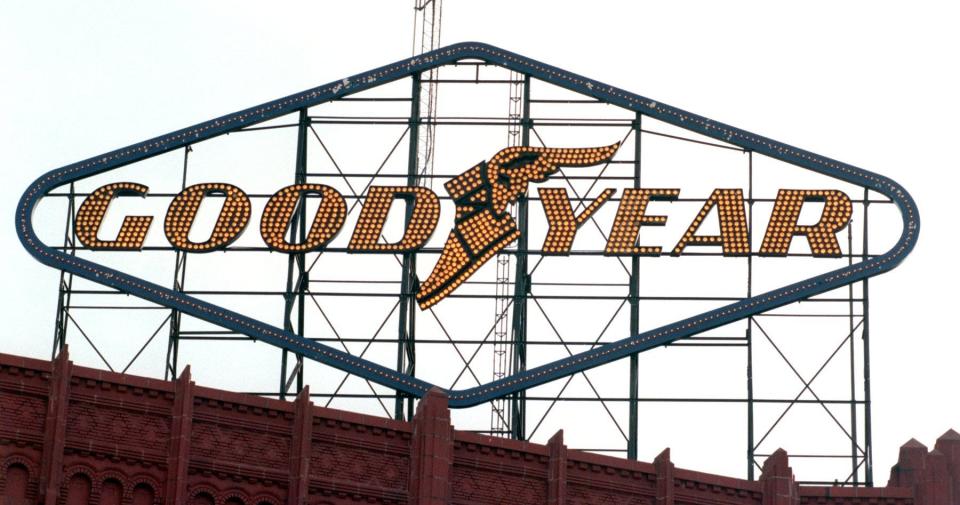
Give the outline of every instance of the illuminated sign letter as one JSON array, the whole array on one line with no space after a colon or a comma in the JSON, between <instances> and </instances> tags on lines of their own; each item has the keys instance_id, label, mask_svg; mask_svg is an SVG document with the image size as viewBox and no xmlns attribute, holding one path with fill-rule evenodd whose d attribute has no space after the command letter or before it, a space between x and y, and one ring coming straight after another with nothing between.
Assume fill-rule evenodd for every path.
<instances>
[{"instance_id":1,"label":"illuminated sign letter","mask_svg":"<svg viewBox=\"0 0 960 505\"><path fill-rule=\"evenodd\" d=\"M645 215L646 207L651 200L658 201L666 201L676 199L679 194L680 189L655 189L627 188L624 193L617 211L604 254L609 255L632 255L655 256L661 254L661 246L638 246L640 226L645 225L664 226L667 218L663 216Z\"/></svg>"},{"instance_id":2,"label":"illuminated sign letter","mask_svg":"<svg viewBox=\"0 0 960 505\"><path fill-rule=\"evenodd\" d=\"M284 252L305 252L315 250L323 246L335 237L343 225L346 215L346 205L341 194L329 186L317 184L297 184L283 188L275 193L267 202L261 219L260 230L262 238L271 249ZM295 244L286 240L285 235L298 204L302 200L301 205L306 205L306 197L309 194L321 196L321 201L307 235L303 243Z\"/></svg>"},{"instance_id":3,"label":"illuminated sign letter","mask_svg":"<svg viewBox=\"0 0 960 505\"><path fill-rule=\"evenodd\" d=\"M435 193L427 188L414 186L375 186L370 188L361 211L357 224L348 246L348 252L409 252L421 247L429 238L438 223L440 211L439 199ZM380 238L392 204L397 198L407 200L407 225L402 238L396 243L380 243Z\"/></svg>"},{"instance_id":4,"label":"illuminated sign letter","mask_svg":"<svg viewBox=\"0 0 960 505\"><path fill-rule=\"evenodd\" d=\"M543 206L548 223L548 230L542 248L544 254L555 254L562 255L569 254L577 229L599 209L616 191L615 189L606 189L588 206L579 215L575 215L565 188L537 188Z\"/></svg>"},{"instance_id":5,"label":"illuminated sign letter","mask_svg":"<svg viewBox=\"0 0 960 505\"><path fill-rule=\"evenodd\" d=\"M141 248L148 230L153 218L149 216L126 216L123 221L120 230L116 239L111 241L103 241L96 238L109 205L114 197L131 195L144 196L148 190L147 186L134 183L123 182L110 184L99 188L89 195L81 205L76 216L75 229L78 240L86 246L92 249L121 250L137 250Z\"/></svg>"},{"instance_id":6,"label":"illuminated sign letter","mask_svg":"<svg viewBox=\"0 0 960 505\"><path fill-rule=\"evenodd\" d=\"M778 193L767 229L759 253L766 256L786 256L794 235L805 235L814 256L836 257L842 254L836 234L849 223L852 213L852 205L848 196L839 190L801 190L781 189ZM825 203L820 218L815 225L797 225L803 204L810 201Z\"/></svg>"},{"instance_id":7,"label":"illuminated sign letter","mask_svg":"<svg viewBox=\"0 0 960 505\"><path fill-rule=\"evenodd\" d=\"M721 245L723 254L727 256L739 256L748 255L750 251L749 237L744 207L743 190L739 189L716 189L707 200L696 217L675 247L671 254L678 257L687 245ZM695 235L704 220L714 206L716 206L720 227L720 236L709 236Z\"/></svg>"},{"instance_id":8,"label":"illuminated sign letter","mask_svg":"<svg viewBox=\"0 0 960 505\"><path fill-rule=\"evenodd\" d=\"M222 248L233 242L244 229L250 218L251 206L247 195L237 187L226 183L203 183L187 187L174 198L167 211L164 226L165 234L172 246L180 250L192 252L207 252ZM203 199L210 195L226 197L219 215L209 239L203 242L192 242L188 236Z\"/></svg>"}]
</instances>

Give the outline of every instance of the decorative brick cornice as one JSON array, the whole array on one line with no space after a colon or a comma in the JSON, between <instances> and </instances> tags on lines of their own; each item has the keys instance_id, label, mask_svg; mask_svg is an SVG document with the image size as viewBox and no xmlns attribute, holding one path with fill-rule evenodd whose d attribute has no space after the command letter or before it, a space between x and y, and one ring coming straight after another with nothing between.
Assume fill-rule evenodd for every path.
<instances>
[{"instance_id":1,"label":"decorative brick cornice","mask_svg":"<svg viewBox=\"0 0 960 505\"><path fill-rule=\"evenodd\" d=\"M414 420L406 422L313 406L306 389L292 403L195 386L188 367L174 383L72 366L65 351L53 363L0 354L0 411L33 404L39 426L3 431L0 461L18 461L30 471L29 503L56 503L71 493L71 469L83 468L96 493L106 479L120 480L129 493L137 486L149 488L157 503L180 504L199 494L208 494L219 504L232 497L245 497L246 503L303 503L320 501L420 505L504 503L644 503L670 505L675 503L771 505L876 503L886 505L957 505L960 486L960 435L951 430L941 436L932 451L913 439L903 446L887 488L797 487L786 452L777 450L764 464L761 479L755 482L675 468L667 448L651 464L567 449L560 431L545 445L456 431L451 424L447 398L437 389L420 401ZM156 460L143 445L164 447L165 459ZM80 433L89 438L80 449L75 442Z\"/></svg>"}]
</instances>

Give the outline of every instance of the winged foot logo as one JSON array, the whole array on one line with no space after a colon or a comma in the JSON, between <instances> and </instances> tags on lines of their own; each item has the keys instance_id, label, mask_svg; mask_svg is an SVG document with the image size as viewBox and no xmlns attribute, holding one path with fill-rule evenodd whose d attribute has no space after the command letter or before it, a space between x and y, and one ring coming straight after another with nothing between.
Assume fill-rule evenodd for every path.
<instances>
[{"instance_id":1,"label":"winged foot logo","mask_svg":"<svg viewBox=\"0 0 960 505\"><path fill-rule=\"evenodd\" d=\"M580 167L594 165L610 159L620 144L596 148L557 148L511 147L501 150L489 161L480 163L444 184L456 205L455 226L444 245L440 258L428 278L421 285L417 295L420 306L425 309L435 304L460 285L488 260L520 236L515 220L508 212L508 205L526 193L529 183L544 181L562 166Z\"/></svg>"},{"instance_id":2,"label":"winged foot logo","mask_svg":"<svg viewBox=\"0 0 960 505\"><path fill-rule=\"evenodd\" d=\"M450 407L467 407L526 389L794 302L893 269L914 247L919 231L919 216L913 199L899 184L883 176L666 105L647 98L483 43L468 42L449 46L415 58L404 60L53 170L28 186L16 210L16 230L25 249L41 262L265 342L413 396L421 397L434 385L415 377L349 354L194 297L67 253L40 241L34 229L33 210L44 195L65 184L301 110L464 59L482 60L641 115L885 195L897 206L902 221L901 236L888 251L868 257L863 261L634 335L473 388L448 391ZM563 166L587 166L609 160L619 145L587 148L508 148L447 182L445 188L456 205L456 219L435 267L416 295L421 307L429 307L460 286L479 266L519 237L519 229L507 210L534 182L541 182ZM795 236L804 235L816 255L836 256L836 232L849 222L850 199L836 190L781 190L774 205L784 205L768 224L760 250L776 256ZM687 245L714 245L731 255L750 253L736 209L744 197L735 190L717 189L704 203L705 210L717 205L729 219L718 236L698 236L696 220L670 253L679 255ZM174 220L164 224L168 237L182 235L191 209L205 195L219 193L236 198L211 238L227 244L250 215L249 203L235 186L213 184L198 188L181 200ZM622 196L614 225L623 220L625 242L608 243L606 253L636 255L650 252L636 244L635 228L656 217L642 214L647 201L674 198L678 190L636 190ZM806 201L824 202L820 223L800 228L794 216ZM134 183L122 183L89 204L93 214L103 212L115 194L146 192ZM130 250L142 239L139 231L149 224L143 216L130 216L123 224L130 227L122 237ZM281 221L303 188L284 189L287 200L276 202L273 216ZM325 193L323 212L336 223L343 211L332 193ZM541 188L540 195L550 219L550 206L563 201L557 188ZM269 227L260 231L282 250L304 244L284 244ZM311 245L323 244L333 225L320 228ZM551 246L562 251L572 234L566 232ZM611 194L605 190L591 205L601 205ZM94 220L83 224L94 229L92 239L97 240ZM199 245L184 241L184 249Z\"/></svg>"}]
</instances>

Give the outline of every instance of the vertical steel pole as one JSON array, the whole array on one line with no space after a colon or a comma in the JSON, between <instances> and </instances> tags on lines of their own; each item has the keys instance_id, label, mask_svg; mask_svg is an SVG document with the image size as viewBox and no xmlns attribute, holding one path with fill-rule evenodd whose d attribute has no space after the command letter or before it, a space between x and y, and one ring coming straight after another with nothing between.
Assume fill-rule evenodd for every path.
<instances>
[{"instance_id":1,"label":"vertical steel pole","mask_svg":"<svg viewBox=\"0 0 960 505\"><path fill-rule=\"evenodd\" d=\"M286 289L284 297L285 304L284 313L284 329L302 337L304 333L305 313L305 299L308 282L308 275L305 269L305 252L288 254L288 267ZM299 113L295 175L295 184L302 184L306 182L307 162L307 135L310 123L307 109L301 109ZM295 355L296 364L288 376L288 351L283 349L281 363L280 386L279 398L285 400L291 387L296 380L296 393L300 392L303 386L303 355ZM292 244L304 242L307 233L306 224L306 196L299 198L291 223L290 235Z\"/></svg>"},{"instance_id":2,"label":"vertical steel pole","mask_svg":"<svg viewBox=\"0 0 960 505\"><path fill-rule=\"evenodd\" d=\"M746 379L747 383L747 460L748 466L747 473L749 481L755 479L754 407L753 384L753 373L752 318L748 318L746 331L747 357ZM753 171L753 160L752 151L748 151L748 242L750 250L747 256L747 297L752 297L753 251L752 253L753 243L752 239L754 208L753 188L754 184Z\"/></svg>"},{"instance_id":3,"label":"vertical steel pole","mask_svg":"<svg viewBox=\"0 0 960 505\"><path fill-rule=\"evenodd\" d=\"M856 328L854 317L854 295L853 284L848 284L848 307L849 313L848 322L850 382L850 417L851 429L850 433L851 445L851 458L852 480L855 487L859 482L858 461L859 457L857 419L856 382L855 338L853 334ZM853 265L853 242L852 225L848 225L848 265Z\"/></svg>"},{"instance_id":4,"label":"vertical steel pole","mask_svg":"<svg viewBox=\"0 0 960 505\"><path fill-rule=\"evenodd\" d=\"M305 335L305 299L307 290L309 286L309 274L306 270L306 253L296 253L295 258L298 282L296 286L297 308L297 317L296 334L301 337ZM297 184L306 184L308 145L308 130L311 125L307 108L300 110L298 130L298 155L296 163L295 179ZM297 225L295 244L305 241L308 232L307 225L307 204L306 197L300 199L299 207L296 215ZM304 372L302 355L296 355L296 394L303 389Z\"/></svg>"},{"instance_id":5,"label":"vertical steel pole","mask_svg":"<svg viewBox=\"0 0 960 505\"><path fill-rule=\"evenodd\" d=\"M638 455L638 412L639 408L638 393L638 354L631 354L629 364L629 417L627 451L627 459L637 460ZM630 317L630 337L636 337L639 333L639 256L633 255L631 259L631 269L629 291ZM642 115L637 112L633 125L634 142L635 146L634 153L634 170L633 187L638 189L641 185L641 154L642 150L641 135Z\"/></svg>"},{"instance_id":6,"label":"vertical steel pole","mask_svg":"<svg viewBox=\"0 0 960 505\"><path fill-rule=\"evenodd\" d=\"M182 313L176 309L172 309L169 323L168 344L165 367L165 380L173 380L177 378L180 333ZM182 292L184 288L187 253L178 249L175 255L173 290L177 292ZM184 154L181 178L181 192L186 186L189 154L193 150L189 145L184 148Z\"/></svg>"},{"instance_id":7,"label":"vertical steel pole","mask_svg":"<svg viewBox=\"0 0 960 505\"><path fill-rule=\"evenodd\" d=\"M172 309L169 323L168 342L165 370L165 380L175 380L177 376L180 333L182 313L178 310ZM182 292L184 285L186 265L186 252L177 250L175 258L175 265L173 287L174 291L178 292Z\"/></svg>"},{"instance_id":8,"label":"vertical steel pole","mask_svg":"<svg viewBox=\"0 0 960 505\"><path fill-rule=\"evenodd\" d=\"M514 344L513 373L518 373L526 370L527 311L527 298L530 292L530 277L528 271L528 195L521 195L517 204L517 222L520 235L518 242L513 308L512 328ZM521 391L514 394L511 399L511 438L525 440L525 421L526 391ZM521 125L521 146L528 146L532 121L530 117L530 76L524 76L524 82Z\"/></svg>"},{"instance_id":9,"label":"vertical steel pole","mask_svg":"<svg viewBox=\"0 0 960 505\"><path fill-rule=\"evenodd\" d=\"M864 433L865 481L867 486L873 486L872 431L870 370L869 330L869 279L865 278L862 282L862 315L863 319L862 328L862 339L864 395ZM864 210L861 260L865 262L868 258L868 220L869 190L864 188Z\"/></svg>"},{"instance_id":10,"label":"vertical steel pole","mask_svg":"<svg viewBox=\"0 0 960 505\"><path fill-rule=\"evenodd\" d=\"M68 320L72 287L73 274L61 270L60 275L58 294L58 299L54 338L51 359L56 357L66 344ZM76 209L75 204L76 197L75 192L75 185L71 182L69 188L67 215L64 232L64 249L67 254L75 255L76 233L74 222Z\"/></svg>"},{"instance_id":11,"label":"vertical steel pole","mask_svg":"<svg viewBox=\"0 0 960 505\"><path fill-rule=\"evenodd\" d=\"M416 363L415 346L415 292L417 288L416 267L416 258L414 253L403 253L401 286L399 297L399 314L397 370L414 376ZM414 186L418 183L419 161L418 157L420 118L421 74L413 74L412 79L411 102L411 112L409 120L409 139L407 185ZM401 393L397 392L394 415L396 419L403 420L405 399ZM413 397L406 397L406 419L413 419ZM408 225L412 216L413 202L408 200L404 224Z\"/></svg>"}]
</instances>

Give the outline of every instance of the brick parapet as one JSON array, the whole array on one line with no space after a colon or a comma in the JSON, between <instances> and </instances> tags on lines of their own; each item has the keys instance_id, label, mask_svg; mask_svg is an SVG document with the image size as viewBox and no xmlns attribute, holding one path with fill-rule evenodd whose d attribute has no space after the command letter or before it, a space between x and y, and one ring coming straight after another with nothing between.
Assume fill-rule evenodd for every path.
<instances>
[{"instance_id":1,"label":"brick parapet","mask_svg":"<svg viewBox=\"0 0 960 505\"><path fill-rule=\"evenodd\" d=\"M6 474L16 466L29 475L23 498L1 497L0 503L65 503L68 498L85 497L92 503L120 489L126 503L243 503L253 505L292 503L478 504L493 503L572 505L587 503L614 503L654 505L718 504L771 505L803 504L956 505L955 490L960 488L960 436L951 431L939 439L933 451L913 441L903 447L887 488L799 487L795 483L786 452L778 451L766 461L760 481L750 481L675 468L666 449L651 464L567 449L560 431L545 445L455 431L442 392L433 390L420 404L411 423L314 406L305 391L293 403L194 386L187 370L175 383L73 366L65 353L54 363L0 354L0 497L6 493Z\"/></svg>"}]
</instances>

